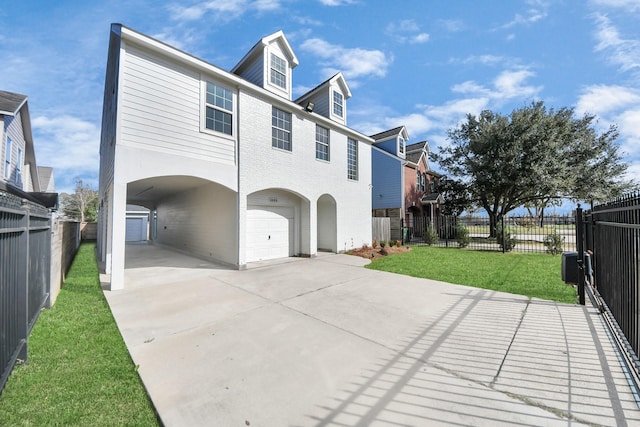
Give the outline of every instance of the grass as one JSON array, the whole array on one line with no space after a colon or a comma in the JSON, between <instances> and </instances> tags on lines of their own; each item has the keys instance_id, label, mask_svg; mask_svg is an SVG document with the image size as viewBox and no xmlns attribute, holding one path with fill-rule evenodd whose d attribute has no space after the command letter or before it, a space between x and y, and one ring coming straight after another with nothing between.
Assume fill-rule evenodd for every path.
<instances>
[{"instance_id":1,"label":"grass","mask_svg":"<svg viewBox=\"0 0 640 427\"><path fill-rule=\"evenodd\" d=\"M469 286L523 295L530 297L574 304L577 300L577 294L574 287L566 285L561 279L561 257L544 254L488 252L465 250L454 248L426 247L413 247L410 252L383 257L375 259L367 268L391 272Z\"/></svg>"},{"instance_id":2,"label":"grass","mask_svg":"<svg viewBox=\"0 0 640 427\"><path fill-rule=\"evenodd\" d=\"M61 291L53 308L42 312L29 338L28 363L15 368L0 398L0 426L95 426L118 425L159 426L157 416L142 384L101 290L93 243L83 243L77 254Z\"/></svg>"}]
</instances>

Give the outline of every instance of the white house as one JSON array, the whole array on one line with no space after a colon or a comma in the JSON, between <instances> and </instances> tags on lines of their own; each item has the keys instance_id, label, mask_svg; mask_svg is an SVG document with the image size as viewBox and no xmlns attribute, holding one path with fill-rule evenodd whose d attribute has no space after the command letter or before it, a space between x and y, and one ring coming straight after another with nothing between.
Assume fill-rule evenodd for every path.
<instances>
[{"instance_id":1,"label":"white house","mask_svg":"<svg viewBox=\"0 0 640 427\"><path fill-rule=\"evenodd\" d=\"M223 263L242 269L249 262L291 256L315 256L319 250L338 252L371 243L371 149L372 139L346 126L346 103L351 94L340 72L297 100L292 100L292 72L299 61L281 30L261 39L231 71L227 71L122 25L114 23L111 28L104 98L100 157L100 198L98 252L111 279L111 290L124 287L124 272L127 204L150 208L148 236L152 241L201 258Z\"/></svg>"}]
</instances>

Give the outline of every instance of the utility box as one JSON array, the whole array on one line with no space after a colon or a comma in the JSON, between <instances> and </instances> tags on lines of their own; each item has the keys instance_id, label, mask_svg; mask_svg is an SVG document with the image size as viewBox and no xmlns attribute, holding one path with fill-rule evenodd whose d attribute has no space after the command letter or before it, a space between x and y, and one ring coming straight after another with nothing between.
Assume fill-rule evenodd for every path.
<instances>
[{"instance_id":1,"label":"utility box","mask_svg":"<svg viewBox=\"0 0 640 427\"><path fill-rule=\"evenodd\" d=\"M579 280L578 257L578 252L562 252L562 260L561 273L562 279L565 283L578 284ZM588 276L592 274L592 270L591 257L589 253L585 252L584 255L585 263L584 267L585 273Z\"/></svg>"}]
</instances>

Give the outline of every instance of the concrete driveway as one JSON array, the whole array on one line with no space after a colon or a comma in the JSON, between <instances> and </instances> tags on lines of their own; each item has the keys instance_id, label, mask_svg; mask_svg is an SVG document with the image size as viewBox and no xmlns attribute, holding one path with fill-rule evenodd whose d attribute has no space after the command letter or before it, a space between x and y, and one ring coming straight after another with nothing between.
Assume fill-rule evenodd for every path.
<instances>
[{"instance_id":1,"label":"concrete driveway","mask_svg":"<svg viewBox=\"0 0 640 427\"><path fill-rule=\"evenodd\" d=\"M231 270L154 246L127 246L126 289L104 292L145 385L165 426L301 426L562 425L640 425L640 410L597 310L590 306L569 305L364 269L367 260L346 255L324 254L312 259L291 259L254 264L246 271Z\"/></svg>"}]
</instances>

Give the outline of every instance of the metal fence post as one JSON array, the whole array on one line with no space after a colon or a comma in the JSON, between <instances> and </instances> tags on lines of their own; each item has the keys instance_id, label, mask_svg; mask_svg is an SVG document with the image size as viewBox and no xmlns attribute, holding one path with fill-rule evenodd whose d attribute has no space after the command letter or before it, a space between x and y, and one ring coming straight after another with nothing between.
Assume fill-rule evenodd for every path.
<instances>
[{"instance_id":1,"label":"metal fence post","mask_svg":"<svg viewBox=\"0 0 640 427\"><path fill-rule=\"evenodd\" d=\"M506 247L505 242L505 233L504 220L504 216L502 216L501 219L501 228L502 248L502 252L504 253L506 252L505 247Z\"/></svg>"},{"instance_id":2,"label":"metal fence post","mask_svg":"<svg viewBox=\"0 0 640 427\"><path fill-rule=\"evenodd\" d=\"M579 204L576 210L576 241L578 254L577 258L578 270L578 292L579 302L581 305L585 305L585 272L584 267L585 263L584 252L584 242L585 232L583 210Z\"/></svg>"}]
</instances>

